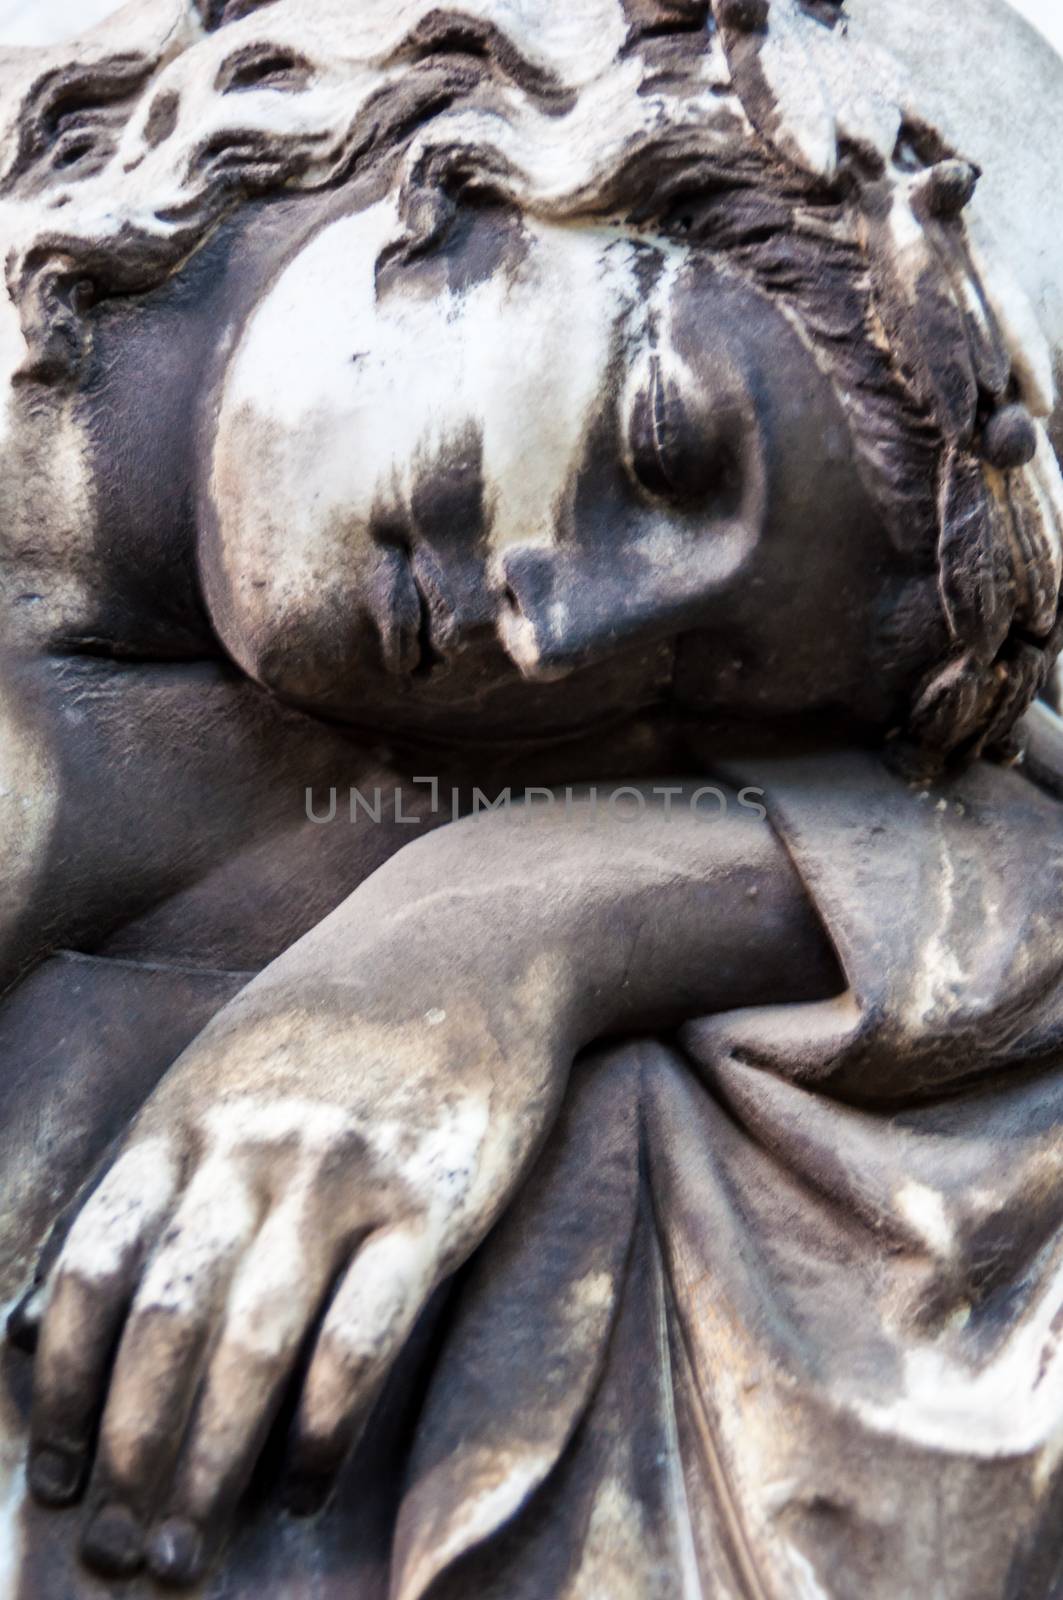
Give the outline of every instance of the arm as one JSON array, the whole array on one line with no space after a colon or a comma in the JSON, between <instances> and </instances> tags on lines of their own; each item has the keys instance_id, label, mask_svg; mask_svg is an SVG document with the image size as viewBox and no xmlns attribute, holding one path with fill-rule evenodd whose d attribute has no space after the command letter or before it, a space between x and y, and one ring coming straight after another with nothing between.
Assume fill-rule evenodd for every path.
<instances>
[{"instance_id":1,"label":"arm","mask_svg":"<svg viewBox=\"0 0 1063 1600\"><path fill-rule=\"evenodd\" d=\"M44 874L58 809L57 786L54 759L41 727L39 711L13 673L5 656L0 655L0 994L18 967L19 935Z\"/></svg>"},{"instance_id":2,"label":"arm","mask_svg":"<svg viewBox=\"0 0 1063 1600\"><path fill-rule=\"evenodd\" d=\"M123 663L89 657L22 656L0 651L0 993L51 951L65 947L94 952L122 929L132 929L122 954L138 958L136 924L171 923L139 939L151 959L166 959L168 938L181 958L197 940L206 964L256 968L310 927L410 835L411 829L358 826L317 827L305 817L304 790L389 781L379 762L351 737L283 707L218 661ZM167 919L163 908L188 901L187 913Z\"/></svg>"},{"instance_id":3,"label":"arm","mask_svg":"<svg viewBox=\"0 0 1063 1600\"><path fill-rule=\"evenodd\" d=\"M512 817L484 816L454 825L405 849L240 994L181 1058L135 1127L123 1155L76 1223L58 1267L38 1355L31 1482L42 1499L63 1503L79 1493L112 1343L125 1322L101 1428L86 1545L91 1558L114 1569L147 1550L159 1575L195 1579L232 1512L308 1330L338 1279L308 1370L292 1441L294 1467L306 1477L325 1482L342 1459L428 1295L476 1247L521 1180L553 1119L574 1053L595 1036L772 998L813 998L837 986L833 961L786 858L767 825L736 810L717 822L698 818L677 800L669 817L652 805L638 825L555 809L522 825ZM195 1426L181 1439L202 1359L211 1351Z\"/></svg>"},{"instance_id":4,"label":"arm","mask_svg":"<svg viewBox=\"0 0 1063 1600\"><path fill-rule=\"evenodd\" d=\"M667 804L646 787L646 810L637 820L625 821L608 811L604 787L595 806L584 797L566 810L561 803L469 817L408 846L255 981L218 1021L218 1036L264 1013L273 1018L283 996L328 989L322 1006L341 1024L344 1015L371 1016L395 1030L444 1009L457 1030L463 1004L482 1005L490 1033L519 1054L548 1048L565 1061L602 1034L670 1026L696 1015L829 992L838 982L832 954L784 850L769 825L730 797L726 815L690 805L693 782Z\"/></svg>"}]
</instances>

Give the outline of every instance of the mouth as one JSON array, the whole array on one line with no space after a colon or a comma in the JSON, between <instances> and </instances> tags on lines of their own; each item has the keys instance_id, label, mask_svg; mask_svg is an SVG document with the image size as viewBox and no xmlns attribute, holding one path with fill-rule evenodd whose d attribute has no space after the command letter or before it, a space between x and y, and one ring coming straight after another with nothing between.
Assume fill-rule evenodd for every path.
<instances>
[{"instance_id":1,"label":"mouth","mask_svg":"<svg viewBox=\"0 0 1063 1600\"><path fill-rule=\"evenodd\" d=\"M410 579L416 596L418 613L414 649L414 660L408 676L423 683L445 665L445 659L435 642L434 626L438 626L441 611L445 624L446 617L438 591L430 590L424 576L418 573L417 564L408 556Z\"/></svg>"},{"instance_id":2,"label":"mouth","mask_svg":"<svg viewBox=\"0 0 1063 1600\"><path fill-rule=\"evenodd\" d=\"M462 608L451 601L434 553L424 547L394 537L381 546L387 577L376 589L375 620L382 665L400 697L415 696L429 686L440 713L484 712L490 703L522 706L532 721L558 721L558 731L569 723L567 700L569 693L590 712L610 719L618 709L666 704L674 698L679 637L672 636L613 644L586 658L553 659L543 649L536 629L511 589L503 586L495 604L477 607L477 615L462 622ZM564 680L568 689L559 697L553 686ZM600 694L607 703L598 708L591 703Z\"/></svg>"},{"instance_id":3,"label":"mouth","mask_svg":"<svg viewBox=\"0 0 1063 1600\"><path fill-rule=\"evenodd\" d=\"M453 631L453 625L438 584L404 538L380 539L384 578L378 589L374 619L379 639L382 664L388 675L403 682L423 682L436 675L446 664L440 641Z\"/></svg>"},{"instance_id":4,"label":"mouth","mask_svg":"<svg viewBox=\"0 0 1063 1600\"><path fill-rule=\"evenodd\" d=\"M374 617L385 671L408 689L423 687L428 682L450 677L461 661L468 670L486 675L516 667L524 677L523 668L510 648L505 629L507 600L496 597L484 570L447 576L435 553L425 546L393 538L383 549L388 579L378 590ZM480 598L470 604L470 591Z\"/></svg>"}]
</instances>

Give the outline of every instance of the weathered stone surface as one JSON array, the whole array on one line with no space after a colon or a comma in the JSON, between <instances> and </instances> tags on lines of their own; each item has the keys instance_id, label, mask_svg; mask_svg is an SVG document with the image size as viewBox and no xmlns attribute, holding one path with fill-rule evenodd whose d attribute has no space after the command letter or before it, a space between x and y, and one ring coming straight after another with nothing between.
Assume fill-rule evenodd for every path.
<instances>
[{"instance_id":1,"label":"weathered stone surface","mask_svg":"<svg viewBox=\"0 0 1063 1600\"><path fill-rule=\"evenodd\" d=\"M996 0L675 0L229 0L147 0L62 49L0 53L0 976L0 1284L9 1312L0 1394L0 1592L24 1600L195 1590L216 1600L673 1600L698 1595L1052 1600L1063 1582L1063 1355L1060 1350L1063 730L1043 699L1060 641L1063 288L1055 182L1063 156L1063 66Z\"/></svg>"}]
</instances>

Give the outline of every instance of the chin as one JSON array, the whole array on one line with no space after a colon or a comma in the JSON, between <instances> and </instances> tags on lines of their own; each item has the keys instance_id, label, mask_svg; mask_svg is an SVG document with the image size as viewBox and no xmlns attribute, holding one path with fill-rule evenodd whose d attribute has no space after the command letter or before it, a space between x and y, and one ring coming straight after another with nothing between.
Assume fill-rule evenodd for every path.
<instances>
[{"instance_id":1,"label":"chin","mask_svg":"<svg viewBox=\"0 0 1063 1600\"><path fill-rule=\"evenodd\" d=\"M275 680L267 686L283 700L309 713L385 736L458 744L510 743L521 744L567 738L624 720L668 702L671 671L633 669L632 663L615 659L576 669L556 681L527 681L511 663L489 672L445 670L419 677L398 678L384 672L358 672L341 685L306 694Z\"/></svg>"}]
</instances>

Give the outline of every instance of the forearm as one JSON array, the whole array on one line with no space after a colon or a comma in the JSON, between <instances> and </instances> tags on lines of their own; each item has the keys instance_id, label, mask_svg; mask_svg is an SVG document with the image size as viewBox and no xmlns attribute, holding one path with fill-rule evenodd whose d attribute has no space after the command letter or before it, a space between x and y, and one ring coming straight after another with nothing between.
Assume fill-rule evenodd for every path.
<instances>
[{"instance_id":1,"label":"forearm","mask_svg":"<svg viewBox=\"0 0 1063 1600\"><path fill-rule=\"evenodd\" d=\"M690 788L667 803L649 793L638 820L623 821L598 800L539 809L524 818L492 812L456 823L400 852L263 975L258 984L320 994L394 1025L445 1011L471 995L488 1007L497 1034L514 1047L532 1033L536 1046L577 1049L601 1034L670 1025L691 1016L777 1000L818 997L838 987L836 963L788 859L767 822L741 810L733 796L726 815L708 815L690 805Z\"/></svg>"}]
</instances>

